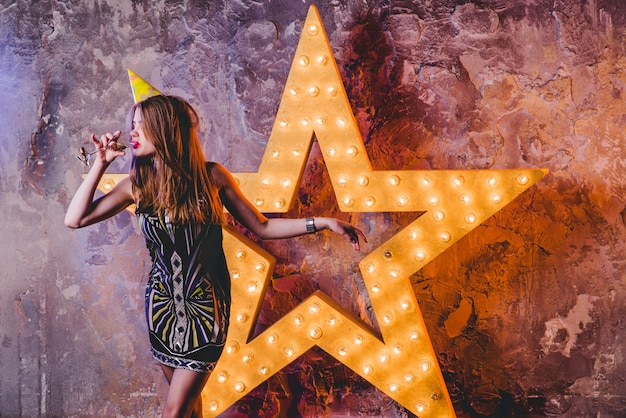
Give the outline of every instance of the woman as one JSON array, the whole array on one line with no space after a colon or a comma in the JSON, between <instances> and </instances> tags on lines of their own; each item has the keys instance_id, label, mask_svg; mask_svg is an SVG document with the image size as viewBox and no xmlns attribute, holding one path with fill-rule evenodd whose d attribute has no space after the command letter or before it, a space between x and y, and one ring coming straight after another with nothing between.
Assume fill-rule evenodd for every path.
<instances>
[{"instance_id":1,"label":"woman","mask_svg":"<svg viewBox=\"0 0 626 418\"><path fill-rule=\"evenodd\" d=\"M278 239L298 236L324 229L329 229L349 239L355 250L359 250L359 238L366 239L361 230L334 218L267 219L244 197L232 175L221 164L205 162L197 135L198 115L186 101L176 97L158 95L137 104L132 108L131 144L133 156L129 177L121 181L108 193L94 200L97 185L109 164L124 153L115 145L120 133L102 135L99 139L92 134L91 139L97 149L91 169L71 201L64 222L69 228L80 228L109 218L135 202L141 231L145 238L153 262L146 290L146 309L152 352L170 385L163 410L163 417L202 417L201 392L222 351L228 328L230 301L230 280L222 247L223 206L244 226L262 239Z\"/></svg>"}]
</instances>

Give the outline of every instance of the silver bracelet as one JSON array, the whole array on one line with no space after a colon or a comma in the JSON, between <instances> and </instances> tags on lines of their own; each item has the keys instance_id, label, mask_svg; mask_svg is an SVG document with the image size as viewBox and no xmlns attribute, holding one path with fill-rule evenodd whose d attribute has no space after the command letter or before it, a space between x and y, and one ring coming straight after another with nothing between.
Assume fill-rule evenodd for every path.
<instances>
[{"instance_id":1,"label":"silver bracelet","mask_svg":"<svg viewBox=\"0 0 626 418\"><path fill-rule=\"evenodd\" d=\"M313 233L317 232L317 229L315 225L314 218L312 217L307 217L305 221L306 229L307 233Z\"/></svg>"}]
</instances>

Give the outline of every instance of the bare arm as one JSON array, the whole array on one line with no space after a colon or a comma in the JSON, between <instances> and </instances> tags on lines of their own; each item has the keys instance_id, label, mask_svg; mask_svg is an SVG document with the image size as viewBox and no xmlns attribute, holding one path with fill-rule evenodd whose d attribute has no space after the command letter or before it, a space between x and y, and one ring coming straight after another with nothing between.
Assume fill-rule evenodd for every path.
<instances>
[{"instance_id":1,"label":"bare arm","mask_svg":"<svg viewBox=\"0 0 626 418\"><path fill-rule=\"evenodd\" d=\"M220 165L216 163L212 169L212 173L222 192L223 203L231 214L242 224L253 233L263 239L279 239L299 236L307 234L306 219L273 218L269 219L259 212L244 196L230 172ZM362 231L350 224L334 218L320 217L314 217L314 223L317 230L328 229L349 239L355 250L359 250L359 239L367 240Z\"/></svg>"},{"instance_id":2,"label":"bare arm","mask_svg":"<svg viewBox=\"0 0 626 418\"><path fill-rule=\"evenodd\" d=\"M125 178L120 182L108 193L94 200L94 196L99 182L108 166L117 156L124 155L124 152L108 149L98 153L94 159L92 167L72 199L65 216L65 225L71 228L79 228L96 223L117 214L129 205L133 203L132 188L129 178ZM92 140L95 144L97 149L106 148L108 142L117 139L113 134L103 135L99 141L92 134Z\"/></svg>"}]
</instances>

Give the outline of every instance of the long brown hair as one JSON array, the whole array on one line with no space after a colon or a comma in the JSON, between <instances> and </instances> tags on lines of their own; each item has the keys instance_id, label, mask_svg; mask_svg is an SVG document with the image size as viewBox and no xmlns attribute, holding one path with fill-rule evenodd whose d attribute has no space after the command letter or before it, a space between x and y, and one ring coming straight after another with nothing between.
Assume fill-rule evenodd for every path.
<instances>
[{"instance_id":1,"label":"long brown hair","mask_svg":"<svg viewBox=\"0 0 626 418\"><path fill-rule=\"evenodd\" d=\"M209 222L215 224L222 224L224 219L223 208L215 181L209 171L196 131L199 120L197 113L189 103L179 97L158 95L138 103L131 109L131 119L137 109L141 109L143 122L143 132L156 149L156 154L151 157L133 157L131 165L130 174L134 197L139 211L168 217L171 222L182 224Z\"/></svg>"}]
</instances>

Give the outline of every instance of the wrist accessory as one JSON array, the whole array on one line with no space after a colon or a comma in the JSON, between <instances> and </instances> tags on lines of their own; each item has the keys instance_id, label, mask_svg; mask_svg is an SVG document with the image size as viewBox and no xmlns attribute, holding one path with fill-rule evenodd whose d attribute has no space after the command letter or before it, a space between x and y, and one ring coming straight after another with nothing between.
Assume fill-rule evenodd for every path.
<instances>
[{"instance_id":1,"label":"wrist accessory","mask_svg":"<svg viewBox=\"0 0 626 418\"><path fill-rule=\"evenodd\" d=\"M305 222L306 228L307 233L313 233L317 232L317 229L314 222L314 218L312 217L308 217Z\"/></svg>"}]
</instances>

